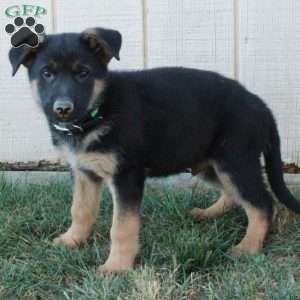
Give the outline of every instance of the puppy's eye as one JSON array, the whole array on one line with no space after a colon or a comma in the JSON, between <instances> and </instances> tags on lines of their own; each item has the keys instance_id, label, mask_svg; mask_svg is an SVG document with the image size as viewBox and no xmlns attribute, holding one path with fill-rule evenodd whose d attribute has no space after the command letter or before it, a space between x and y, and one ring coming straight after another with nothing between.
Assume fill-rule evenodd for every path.
<instances>
[{"instance_id":1,"label":"puppy's eye","mask_svg":"<svg viewBox=\"0 0 300 300\"><path fill-rule=\"evenodd\" d=\"M81 70L80 72L76 74L76 78L80 81L82 81L88 78L90 74L89 70Z\"/></svg>"},{"instance_id":2,"label":"puppy's eye","mask_svg":"<svg viewBox=\"0 0 300 300\"><path fill-rule=\"evenodd\" d=\"M48 69L44 69L42 72L42 74L43 78L49 81L50 80L54 78L54 74L49 70Z\"/></svg>"}]
</instances>

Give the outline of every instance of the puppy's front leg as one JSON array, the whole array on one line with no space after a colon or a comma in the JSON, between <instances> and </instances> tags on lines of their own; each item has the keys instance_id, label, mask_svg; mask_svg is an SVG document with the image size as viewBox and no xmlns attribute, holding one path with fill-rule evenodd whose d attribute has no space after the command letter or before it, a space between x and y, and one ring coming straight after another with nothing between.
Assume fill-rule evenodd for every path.
<instances>
[{"instance_id":1,"label":"puppy's front leg","mask_svg":"<svg viewBox=\"0 0 300 300\"><path fill-rule=\"evenodd\" d=\"M132 174L125 174L119 175L109 182L109 187L112 194L114 207L113 210L113 219L110 233L111 237L111 247L109 256L104 265L100 266L99 271L102 272L119 272L127 270L132 267L136 256L139 250L139 231L140 221L139 210L143 192L144 180L144 175Z\"/></svg>"},{"instance_id":2,"label":"puppy's front leg","mask_svg":"<svg viewBox=\"0 0 300 300\"><path fill-rule=\"evenodd\" d=\"M93 225L96 221L97 214L99 206L99 192L102 180L97 178L92 177L87 174L80 171L74 171L74 182L73 201L71 211L72 219L72 223L68 231L58 237L54 239L53 243L57 245L63 245L69 247L74 247L79 245L85 242L89 236Z\"/></svg>"}]
</instances>

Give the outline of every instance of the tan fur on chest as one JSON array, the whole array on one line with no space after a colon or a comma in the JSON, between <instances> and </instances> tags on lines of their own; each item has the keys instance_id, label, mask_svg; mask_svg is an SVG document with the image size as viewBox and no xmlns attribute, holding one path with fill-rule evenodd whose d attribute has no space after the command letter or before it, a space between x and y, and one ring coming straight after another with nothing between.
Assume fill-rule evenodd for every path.
<instances>
[{"instance_id":1,"label":"tan fur on chest","mask_svg":"<svg viewBox=\"0 0 300 300\"><path fill-rule=\"evenodd\" d=\"M117 167L117 162L115 154L111 153L99 154L101 153L96 153L90 152L92 153L78 154L77 157L77 163L79 167L79 168L83 168L92 171L99 176L103 178L107 178L112 176L116 171Z\"/></svg>"},{"instance_id":2,"label":"tan fur on chest","mask_svg":"<svg viewBox=\"0 0 300 300\"><path fill-rule=\"evenodd\" d=\"M67 161L73 170L77 170L81 169L88 170L93 172L98 176L106 179L112 177L115 173L117 169L117 158L115 153L110 153L88 152L73 152L66 146L59 147L59 151L63 159Z\"/></svg>"}]
</instances>

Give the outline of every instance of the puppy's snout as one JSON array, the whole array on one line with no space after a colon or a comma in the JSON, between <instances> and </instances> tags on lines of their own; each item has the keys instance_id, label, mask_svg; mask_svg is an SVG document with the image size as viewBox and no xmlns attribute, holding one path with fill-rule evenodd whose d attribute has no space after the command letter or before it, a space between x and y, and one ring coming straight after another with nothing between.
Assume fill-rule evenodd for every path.
<instances>
[{"instance_id":1,"label":"puppy's snout","mask_svg":"<svg viewBox=\"0 0 300 300\"><path fill-rule=\"evenodd\" d=\"M56 115L61 118L66 118L70 116L74 109L74 106L72 102L68 100L58 100L54 103L53 108L53 110Z\"/></svg>"}]
</instances>

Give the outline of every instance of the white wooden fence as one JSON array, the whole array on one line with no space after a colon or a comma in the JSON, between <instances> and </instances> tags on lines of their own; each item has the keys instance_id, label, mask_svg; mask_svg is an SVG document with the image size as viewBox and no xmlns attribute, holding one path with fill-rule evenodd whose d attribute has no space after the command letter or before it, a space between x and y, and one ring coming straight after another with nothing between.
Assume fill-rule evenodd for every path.
<instances>
[{"instance_id":1,"label":"white wooden fence","mask_svg":"<svg viewBox=\"0 0 300 300\"><path fill-rule=\"evenodd\" d=\"M24 67L13 79L7 55L10 45L10 38L4 29L6 24L14 21L5 15L6 8L15 5L27 4L41 6L47 9L47 14L37 20L45 25L47 33L70 31L78 32L88 27L95 26L111 27L120 31L123 35L123 44L121 52L121 61L112 63L113 69L137 69L171 65L187 66L218 71L230 77L238 79L251 90L259 94L273 110L279 125L282 142L283 158L300 164L300 0L114 0L34 0L26 2L10 0L0 0L0 7L0 162L21 162L36 161L44 159L53 161L57 158L50 144L49 136L44 118L31 96Z\"/></svg>"}]
</instances>

